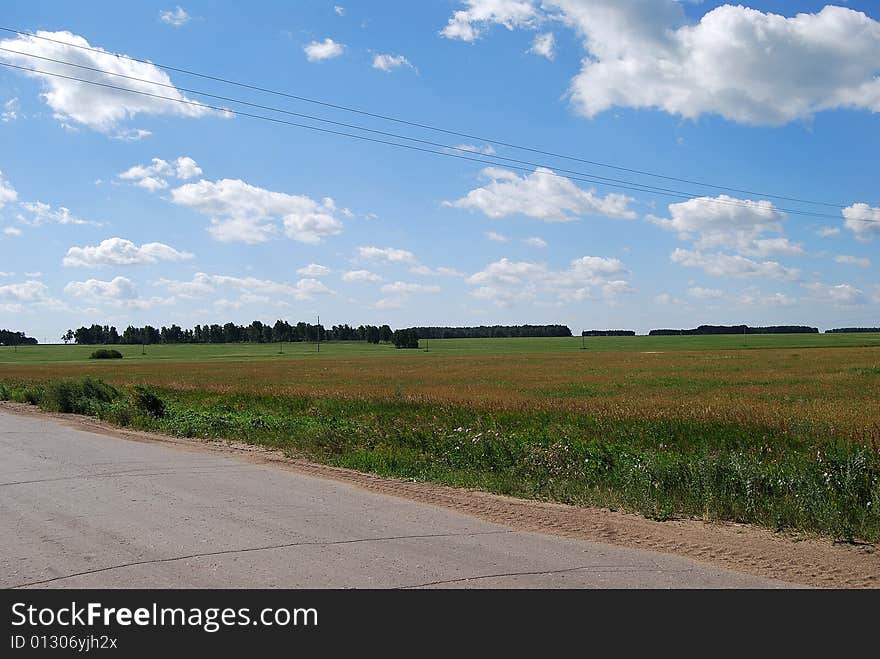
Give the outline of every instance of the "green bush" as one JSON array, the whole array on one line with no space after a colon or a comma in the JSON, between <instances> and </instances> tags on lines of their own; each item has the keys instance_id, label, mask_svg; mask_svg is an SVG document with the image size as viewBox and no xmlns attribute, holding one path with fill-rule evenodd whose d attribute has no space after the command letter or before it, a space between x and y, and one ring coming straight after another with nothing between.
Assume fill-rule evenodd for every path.
<instances>
[{"instance_id":1,"label":"green bush","mask_svg":"<svg viewBox=\"0 0 880 659\"><path fill-rule=\"evenodd\" d=\"M131 392L132 403L136 411L145 416L149 416L155 418L161 418L165 416L166 408L164 401L149 388L142 385L136 385Z\"/></svg>"},{"instance_id":2,"label":"green bush","mask_svg":"<svg viewBox=\"0 0 880 659\"><path fill-rule=\"evenodd\" d=\"M123 355L118 351L114 349L99 349L92 352L89 358L92 359L122 359Z\"/></svg>"},{"instance_id":3,"label":"green bush","mask_svg":"<svg viewBox=\"0 0 880 659\"><path fill-rule=\"evenodd\" d=\"M55 412L97 415L101 406L108 404L119 397L119 392L113 387L96 378L87 377L80 380L67 379L46 384L40 397L36 402L43 409Z\"/></svg>"}]
</instances>

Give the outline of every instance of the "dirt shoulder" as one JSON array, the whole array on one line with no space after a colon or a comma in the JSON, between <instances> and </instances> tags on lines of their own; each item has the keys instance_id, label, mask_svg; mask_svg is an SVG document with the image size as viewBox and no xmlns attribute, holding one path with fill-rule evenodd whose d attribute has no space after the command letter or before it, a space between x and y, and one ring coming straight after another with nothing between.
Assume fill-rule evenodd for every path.
<instances>
[{"instance_id":1,"label":"dirt shoulder","mask_svg":"<svg viewBox=\"0 0 880 659\"><path fill-rule=\"evenodd\" d=\"M287 457L282 452L237 442L207 441L174 437L114 427L89 417L46 413L29 405L0 401L0 410L15 414L53 418L68 426L130 440L168 443L185 450L233 454L252 462L265 463L307 475L338 480L375 492L439 506L516 529L684 556L722 568L814 587L837 588L880 588L880 551L876 545L835 544L829 540L774 532L746 525L725 523L707 523L693 518L658 522L633 514L520 499L428 483L397 480Z\"/></svg>"}]
</instances>

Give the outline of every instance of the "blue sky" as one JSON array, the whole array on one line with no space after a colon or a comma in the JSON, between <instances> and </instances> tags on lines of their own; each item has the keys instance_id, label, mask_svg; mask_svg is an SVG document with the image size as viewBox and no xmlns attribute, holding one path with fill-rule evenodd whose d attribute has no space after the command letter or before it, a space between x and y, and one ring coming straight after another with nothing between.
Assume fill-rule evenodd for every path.
<instances>
[{"instance_id":1,"label":"blue sky","mask_svg":"<svg viewBox=\"0 0 880 659\"><path fill-rule=\"evenodd\" d=\"M98 2L66 3L34 1L5 6L1 26L31 32L55 41L0 32L2 62L293 121L289 115L206 98L199 91L462 148L483 163L420 153L0 66L0 325L54 341L67 328L96 322L116 325L306 320L320 313L323 322L455 325L562 322L579 329L681 327L705 323L880 325L880 193L877 162L880 138L880 10L875 2L752 2L749 7L669 0L491 0L400 2L127 3L123 12ZM540 150L749 192L661 179L409 127L127 61L58 40ZM677 198L577 179L601 176L676 190ZM139 78L141 82L32 58L38 55Z\"/></svg>"}]
</instances>

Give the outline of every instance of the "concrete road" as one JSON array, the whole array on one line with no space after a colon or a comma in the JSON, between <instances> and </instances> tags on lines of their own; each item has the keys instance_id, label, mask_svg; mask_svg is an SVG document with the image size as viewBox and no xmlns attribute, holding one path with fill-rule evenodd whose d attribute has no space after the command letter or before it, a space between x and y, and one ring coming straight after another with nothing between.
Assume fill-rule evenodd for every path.
<instances>
[{"instance_id":1,"label":"concrete road","mask_svg":"<svg viewBox=\"0 0 880 659\"><path fill-rule=\"evenodd\" d=\"M512 530L445 509L362 490L352 485L304 475L268 464L255 464L241 458L164 444L122 439L74 429L50 419L0 413L0 587L129 587L133 588L230 587L404 588L409 587L527 588L674 587L779 587L787 584L722 570L679 557Z\"/></svg>"}]
</instances>

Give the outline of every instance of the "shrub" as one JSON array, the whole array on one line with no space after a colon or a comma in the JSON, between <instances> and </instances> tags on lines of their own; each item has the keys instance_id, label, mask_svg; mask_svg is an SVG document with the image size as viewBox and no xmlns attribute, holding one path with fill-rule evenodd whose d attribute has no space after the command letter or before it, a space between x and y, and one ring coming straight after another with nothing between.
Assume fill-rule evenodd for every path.
<instances>
[{"instance_id":1,"label":"shrub","mask_svg":"<svg viewBox=\"0 0 880 659\"><path fill-rule=\"evenodd\" d=\"M119 396L119 392L113 387L96 378L87 377L80 380L69 379L47 383L37 403L44 409L55 412L89 414L96 414L97 410L102 404L107 405Z\"/></svg>"},{"instance_id":2,"label":"shrub","mask_svg":"<svg viewBox=\"0 0 880 659\"><path fill-rule=\"evenodd\" d=\"M92 352L89 358L92 359L120 359L124 356L118 351L114 349L99 349Z\"/></svg>"},{"instance_id":3,"label":"shrub","mask_svg":"<svg viewBox=\"0 0 880 659\"><path fill-rule=\"evenodd\" d=\"M149 388L142 385L136 385L131 392L132 403L135 409L142 415L157 418L161 418L165 416L166 408L164 401Z\"/></svg>"}]
</instances>

